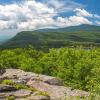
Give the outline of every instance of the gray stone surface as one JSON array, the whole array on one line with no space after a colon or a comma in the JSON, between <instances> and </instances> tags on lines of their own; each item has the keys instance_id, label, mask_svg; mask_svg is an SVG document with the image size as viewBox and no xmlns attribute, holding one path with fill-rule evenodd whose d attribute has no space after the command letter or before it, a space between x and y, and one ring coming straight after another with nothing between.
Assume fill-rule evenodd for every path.
<instances>
[{"instance_id":1,"label":"gray stone surface","mask_svg":"<svg viewBox=\"0 0 100 100\"><path fill-rule=\"evenodd\" d=\"M6 69L6 71L3 75L3 77L7 77L9 79L17 79L21 80L25 82L26 81L33 80L37 80L42 81L49 84L54 85L63 85L63 82L61 80L54 77L44 75L32 73L33 72L25 72L19 69Z\"/></svg>"},{"instance_id":2,"label":"gray stone surface","mask_svg":"<svg viewBox=\"0 0 100 100\"><path fill-rule=\"evenodd\" d=\"M15 91L17 89L13 86L1 84L0 85L0 93L3 92Z\"/></svg>"},{"instance_id":3,"label":"gray stone surface","mask_svg":"<svg viewBox=\"0 0 100 100\"><path fill-rule=\"evenodd\" d=\"M30 96L32 92L32 91L24 89L20 89L22 90L18 90L12 93L14 97L18 98Z\"/></svg>"},{"instance_id":4,"label":"gray stone surface","mask_svg":"<svg viewBox=\"0 0 100 100\"><path fill-rule=\"evenodd\" d=\"M8 98L6 97L12 96L12 92L4 92L0 93L0 100L3 99Z\"/></svg>"},{"instance_id":5,"label":"gray stone surface","mask_svg":"<svg viewBox=\"0 0 100 100\"><path fill-rule=\"evenodd\" d=\"M87 92L80 90L72 90L72 88L70 87L58 86L54 85L50 85L46 83L44 83L40 81L30 81L26 84L41 91L48 93L50 95L51 99L56 100L57 99L58 100L62 99L62 100L69 96L75 96L84 97L88 97L90 94Z\"/></svg>"},{"instance_id":6,"label":"gray stone surface","mask_svg":"<svg viewBox=\"0 0 100 100\"><path fill-rule=\"evenodd\" d=\"M38 95L36 96L31 96L26 99L28 100L50 100L50 97L46 96Z\"/></svg>"},{"instance_id":7,"label":"gray stone surface","mask_svg":"<svg viewBox=\"0 0 100 100\"><path fill-rule=\"evenodd\" d=\"M8 85L0 84L0 100L6 100L6 97L10 96L14 96L15 98L15 100L65 100L66 97L89 97L90 93L89 93L85 91L74 89L73 91L71 87L67 87L63 86L63 82L59 79L54 77L43 75L37 74L30 72L25 72L19 69L6 69L6 72L2 75L0 77L1 82L3 80L8 79L12 80L15 84L20 84L29 86L29 87L38 90L36 91L32 91L28 89L21 89L21 88L17 90L16 89L14 86ZM45 94L46 92L46 96ZM41 94L42 93L44 94Z\"/></svg>"}]
</instances>

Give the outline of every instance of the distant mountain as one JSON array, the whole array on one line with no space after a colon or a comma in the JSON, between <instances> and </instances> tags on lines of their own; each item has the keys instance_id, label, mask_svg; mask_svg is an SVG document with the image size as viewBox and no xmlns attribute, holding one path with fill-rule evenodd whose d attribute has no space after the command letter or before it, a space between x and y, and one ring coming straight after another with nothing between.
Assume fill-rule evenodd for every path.
<instances>
[{"instance_id":1,"label":"distant mountain","mask_svg":"<svg viewBox=\"0 0 100 100\"><path fill-rule=\"evenodd\" d=\"M85 24L77 26L72 26L63 28L51 29L40 29L36 31L40 32L72 32L83 31L96 32L100 32L100 26L90 25Z\"/></svg>"},{"instance_id":2,"label":"distant mountain","mask_svg":"<svg viewBox=\"0 0 100 100\"><path fill-rule=\"evenodd\" d=\"M68 46L72 46L78 44L86 45L93 44L93 45L95 44L99 44L100 42L100 26L86 25L81 25L79 26L74 26L65 28L53 29L41 29L34 31L24 31L19 33L14 37L8 41L3 44L2 47L7 48L26 47L29 45L33 45L34 47L39 49L42 48L42 49L47 48L56 48Z\"/></svg>"}]
</instances>

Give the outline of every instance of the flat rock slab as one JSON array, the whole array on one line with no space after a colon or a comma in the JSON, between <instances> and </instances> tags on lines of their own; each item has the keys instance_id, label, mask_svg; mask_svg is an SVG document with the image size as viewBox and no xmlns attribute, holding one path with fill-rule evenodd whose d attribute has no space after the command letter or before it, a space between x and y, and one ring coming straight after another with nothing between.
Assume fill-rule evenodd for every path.
<instances>
[{"instance_id":1,"label":"flat rock slab","mask_svg":"<svg viewBox=\"0 0 100 100\"><path fill-rule=\"evenodd\" d=\"M0 84L0 93L3 92L15 91L17 89L15 87L8 85Z\"/></svg>"},{"instance_id":2,"label":"flat rock slab","mask_svg":"<svg viewBox=\"0 0 100 100\"><path fill-rule=\"evenodd\" d=\"M71 88L69 88L61 86L50 85L42 82L31 81L33 82L29 82L26 84L34 88L35 88L40 91L42 91L46 93L50 96L51 100L64 100L61 98L64 98L65 99L67 95L68 97L71 91Z\"/></svg>"},{"instance_id":3,"label":"flat rock slab","mask_svg":"<svg viewBox=\"0 0 100 100\"><path fill-rule=\"evenodd\" d=\"M41 82L37 82L39 81L35 82L37 81L31 81L26 84L28 85L39 90L47 93L51 98L51 100L65 100L66 97L73 96L86 97L88 97L90 94L87 92L79 90L71 90L73 89L69 87L59 86L51 85Z\"/></svg>"},{"instance_id":4,"label":"flat rock slab","mask_svg":"<svg viewBox=\"0 0 100 100\"><path fill-rule=\"evenodd\" d=\"M36 76L35 79L33 78L30 79L33 80L38 80L51 85L63 86L63 84L62 80L59 79L54 77L45 75L40 75L40 74Z\"/></svg>"},{"instance_id":5,"label":"flat rock slab","mask_svg":"<svg viewBox=\"0 0 100 100\"><path fill-rule=\"evenodd\" d=\"M19 90L15 92L12 93L13 96L17 98L26 97L31 95L32 91L24 89L20 89L22 90Z\"/></svg>"},{"instance_id":6,"label":"flat rock slab","mask_svg":"<svg viewBox=\"0 0 100 100\"><path fill-rule=\"evenodd\" d=\"M6 99L5 98L13 95L12 94L11 92L6 92L4 93L0 93L0 100L2 99Z\"/></svg>"},{"instance_id":7,"label":"flat rock slab","mask_svg":"<svg viewBox=\"0 0 100 100\"><path fill-rule=\"evenodd\" d=\"M19 90L12 92L13 91L8 92L4 92L0 93L0 100L4 98L6 98L10 96L14 96L16 98L23 98L31 95L32 92L30 90L22 89L20 90Z\"/></svg>"},{"instance_id":8,"label":"flat rock slab","mask_svg":"<svg viewBox=\"0 0 100 100\"><path fill-rule=\"evenodd\" d=\"M38 95L36 96L31 96L26 99L28 100L51 100L50 97L46 96Z\"/></svg>"}]
</instances>

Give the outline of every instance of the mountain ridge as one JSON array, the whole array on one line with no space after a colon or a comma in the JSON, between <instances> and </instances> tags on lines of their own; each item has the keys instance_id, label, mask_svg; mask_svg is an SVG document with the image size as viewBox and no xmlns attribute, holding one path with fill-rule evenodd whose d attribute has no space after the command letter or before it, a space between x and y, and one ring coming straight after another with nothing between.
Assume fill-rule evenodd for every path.
<instances>
[{"instance_id":1,"label":"mountain ridge","mask_svg":"<svg viewBox=\"0 0 100 100\"><path fill-rule=\"evenodd\" d=\"M48 32L49 30L50 32L72 32L74 30L74 31L93 31L93 29L92 28L96 28L94 29L94 32L95 30L100 31L100 26L96 26L96 25L88 25L88 24L77 25L77 26L69 26L69 27L63 27L63 28L55 28L55 29L45 28L45 29L38 29L38 30L34 30L38 32ZM72 30L73 29L73 30Z\"/></svg>"},{"instance_id":2,"label":"mountain ridge","mask_svg":"<svg viewBox=\"0 0 100 100\"><path fill-rule=\"evenodd\" d=\"M65 28L51 29L41 29L33 31L24 31L20 32L14 37L7 41L8 42L3 43L2 47L9 48L24 47L28 47L26 46L31 45L35 47L40 49L41 48L47 47L48 48L54 48L65 47L69 45L71 46L78 43L79 44L99 44L100 42L100 26L88 25L81 25L79 26L74 26Z\"/></svg>"}]
</instances>

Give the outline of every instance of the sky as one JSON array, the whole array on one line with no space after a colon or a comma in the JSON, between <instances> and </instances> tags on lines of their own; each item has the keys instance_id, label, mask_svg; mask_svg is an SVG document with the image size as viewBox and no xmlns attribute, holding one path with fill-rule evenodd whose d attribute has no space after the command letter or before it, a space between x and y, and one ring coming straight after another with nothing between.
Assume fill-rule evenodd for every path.
<instances>
[{"instance_id":1,"label":"sky","mask_svg":"<svg viewBox=\"0 0 100 100\"><path fill-rule=\"evenodd\" d=\"M100 25L100 0L0 0L0 30L33 30L41 28L53 28L66 27L79 25L84 24L96 25Z\"/></svg>"}]
</instances>

